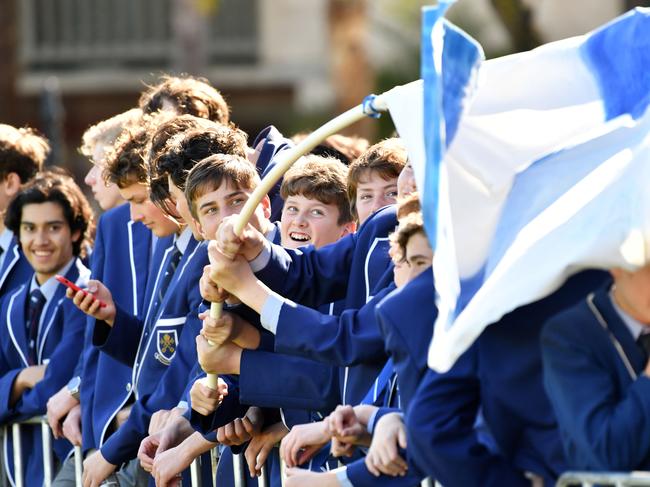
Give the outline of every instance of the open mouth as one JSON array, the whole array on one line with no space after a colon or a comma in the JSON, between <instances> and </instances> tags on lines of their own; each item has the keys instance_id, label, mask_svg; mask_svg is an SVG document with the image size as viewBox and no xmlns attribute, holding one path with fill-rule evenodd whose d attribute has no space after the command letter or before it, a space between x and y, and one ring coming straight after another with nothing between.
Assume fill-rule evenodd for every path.
<instances>
[{"instance_id":1,"label":"open mouth","mask_svg":"<svg viewBox=\"0 0 650 487\"><path fill-rule=\"evenodd\" d=\"M290 231L289 236L293 241L301 243L305 243L311 240L311 236L307 234L300 232L291 232Z\"/></svg>"}]
</instances>

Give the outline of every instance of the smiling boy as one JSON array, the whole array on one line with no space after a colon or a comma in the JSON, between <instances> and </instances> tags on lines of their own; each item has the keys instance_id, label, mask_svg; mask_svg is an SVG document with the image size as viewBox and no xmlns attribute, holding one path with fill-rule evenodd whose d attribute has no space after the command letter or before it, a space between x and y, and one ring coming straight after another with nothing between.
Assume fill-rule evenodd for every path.
<instances>
[{"instance_id":1,"label":"smiling boy","mask_svg":"<svg viewBox=\"0 0 650 487\"><path fill-rule=\"evenodd\" d=\"M40 175L20 192L9 206L5 219L6 226L18 236L25 256L34 270L34 276L14 292L3 297L0 307L1 325L9 330L9 336L0 346L0 422L45 414L47 400L66 383L72 373L83 346L85 316L64 298L66 289L53 278L58 273L81 286L85 285L89 272L82 264L80 258L92 226L92 212L80 189L69 176L48 172ZM21 434L23 450L32 452L29 457L23 459L25 476L30 483L39 484L43 478L43 466L40 427L23 426ZM53 444L59 460L64 460L72 447L66 440L59 440ZM11 434L5 437L5 451L11 448ZM13 481L13 464L6 469Z\"/></svg>"}]
</instances>

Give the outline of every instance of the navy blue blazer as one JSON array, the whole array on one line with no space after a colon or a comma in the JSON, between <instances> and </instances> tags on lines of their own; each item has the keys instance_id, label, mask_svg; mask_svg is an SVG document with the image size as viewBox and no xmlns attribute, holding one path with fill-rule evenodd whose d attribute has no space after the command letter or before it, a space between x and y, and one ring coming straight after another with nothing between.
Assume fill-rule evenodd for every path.
<instances>
[{"instance_id":1,"label":"navy blue blazer","mask_svg":"<svg viewBox=\"0 0 650 487\"><path fill-rule=\"evenodd\" d=\"M528 471L543 477L548 485L552 485L559 474L567 468L554 413L543 388L541 354L539 344L542 325L547 319L578 302L608 279L606 272L586 271L572 277L557 291L548 297L509 313L498 322L487 327L476 342L457 362L448 373L442 375L428 370L407 412L410 453L420 469L446 486L530 485L522 473ZM474 426L480 411L498 450L481 443Z\"/></svg>"},{"instance_id":2,"label":"navy blue blazer","mask_svg":"<svg viewBox=\"0 0 650 487\"><path fill-rule=\"evenodd\" d=\"M22 252L20 245L16 237L14 236L5 258L0 269L0 297L4 296L27 281L33 275L33 270Z\"/></svg>"},{"instance_id":3,"label":"navy blue blazer","mask_svg":"<svg viewBox=\"0 0 650 487\"><path fill-rule=\"evenodd\" d=\"M145 294L150 260L152 234L142 223L131 221L129 204L125 204L106 212L99 218L94 249L91 258L91 278L100 281L110 289L114 302L134 315L140 315L145 301ZM127 401L131 394L132 367L117 360L92 346L92 337L95 320L89 316L87 321L80 395L82 415L83 450L100 447L106 439L108 429L115 416ZM101 387L94 388L96 383L100 383Z\"/></svg>"},{"instance_id":4,"label":"navy blue blazer","mask_svg":"<svg viewBox=\"0 0 650 487\"><path fill-rule=\"evenodd\" d=\"M372 215L355 234L349 235L330 245L317 249L311 246L295 250L287 250L271 245L271 256L267 266L256 274L260 279L281 295L310 308L316 308L330 302L344 300L345 310L359 310L377 294L393 283L392 263L388 254L388 236L394 229L397 223L394 206L388 206ZM372 359L366 362L354 360L354 356L360 357L365 352L353 342L342 342L344 354L333 353L338 347L332 347L332 342L323 345L323 349L311 357L330 360L334 364L347 362L355 365L341 369L339 382L341 402L345 404L358 404L365 396L383 367L386 358L380 344L382 339L373 331L370 342L379 346L369 351ZM324 317L308 332L315 332L315 336L306 338L304 343L291 343L291 348L304 347L307 342L318 345L315 341L322 338L321 331L332 332L332 326L325 327L325 323L338 323L337 319ZM296 326L295 317L288 314L318 316L316 312L303 309L294 311L283 305L280 319L288 326ZM352 331L347 336L357 334L359 321L353 319L358 315L350 314L346 317L349 326L341 326L340 331ZM306 333L309 327L305 325L298 335L282 332L281 340L300 340L301 333ZM364 332L359 336L365 336L370 327L364 327ZM368 323L375 320L373 312Z\"/></svg>"},{"instance_id":5,"label":"navy blue blazer","mask_svg":"<svg viewBox=\"0 0 650 487\"><path fill-rule=\"evenodd\" d=\"M643 373L648 360L612 304L608 289L597 291L590 302L586 299L548 321L542 332L542 349L545 387L557 416L569 468L583 470L647 470L650 466L650 378ZM615 342L620 343L621 351L617 350Z\"/></svg>"},{"instance_id":6,"label":"navy blue blazer","mask_svg":"<svg viewBox=\"0 0 650 487\"><path fill-rule=\"evenodd\" d=\"M435 303L433 275L431 269L427 269L409 283L386 296L377 306L376 311L378 325L384 340L386 351L391 357L398 381L401 406L406 409L414 395L421 380L427 369L427 361L428 349L433 333L433 325L438 312Z\"/></svg>"},{"instance_id":7,"label":"navy blue blazer","mask_svg":"<svg viewBox=\"0 0 650 487\"><path fill-rule=\"evenodd\" d=\"M27 305L31 279L3 298L0 303L0 325L5 331L7 339L0 342L0 422L5 423L45 414L48 399L67 383L75 367L83 346L84 329L86 321L85 316L65 295L66 287L60 284L44 309L36 343L37 351L37 365L47 364L45 375L33 388L25 391L14 406L10 405L11 390L17 375L28 366ZM23 452L31 452L23 457L25 477L30 485L42 483L43 476L42 447L40 426L23 426L21 434ZM83 265L80 259L75 259L74 263L64 276L80 286L85 286L90 273ZM55 440L53 446L58 458L63 460L71 450L71 444L66 440ZM11 429L7 429L3 447L7 458L12 458L13 452ZM9 462L11 467L8 472L13 481L13 462Z\"/></svg>"},{"instance_id":8,"label":"navy blue blazer","mask_svg":"<svg viewBox=\"0 0 650 487\"><path fill-rule=\"evenodd\" d=\"M110 463L120 464L136 457L141 440L146 437L151 416L157 411L163 409L171 409L179 404L198 359L195 339L203 325L197 315L202 301L199 288L199 282L204 266L208 265L207 242L198 243L192 239L180 262L175 276L162 302L158 316L150 330L146 330L143 334L134 373L137 395L128 419L104 444L101 449L103 455Z\"/></svg>"}]
</instances>

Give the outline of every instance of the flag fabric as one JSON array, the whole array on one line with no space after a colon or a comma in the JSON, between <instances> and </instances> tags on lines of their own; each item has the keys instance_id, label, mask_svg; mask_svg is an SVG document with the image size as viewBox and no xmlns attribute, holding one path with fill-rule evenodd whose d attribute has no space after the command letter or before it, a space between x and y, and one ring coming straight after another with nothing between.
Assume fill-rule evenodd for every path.
<instances>
[{"instance_id":1,"label":"flag fabric","mask_svg":"<svg viewBox=\"0 0 650 487\"><path fill-rule=\"evenodd\" d=\"M423 21L423 36L431 44L423 47L423 82L406 85L388 94L388 107L398 130L409 150L425 211L435 208L427 219L427 232L435 245L434 272L439 313L429 354L429 366L445 372L487 326L516 308L550 295L572 274L583 268L639 267L650 260L650 109L650 9L637 8L587 35L547 44L531 51L483 62L464 53L464 63L473 65L467 76L454 76L456 97L447 95L445 43L451 25L439 16L432 22ZM405 104L419 103L424 107L409 118ZM457 36L472 44L467 35L454 28Z\"/></svg>"}]
</instances>

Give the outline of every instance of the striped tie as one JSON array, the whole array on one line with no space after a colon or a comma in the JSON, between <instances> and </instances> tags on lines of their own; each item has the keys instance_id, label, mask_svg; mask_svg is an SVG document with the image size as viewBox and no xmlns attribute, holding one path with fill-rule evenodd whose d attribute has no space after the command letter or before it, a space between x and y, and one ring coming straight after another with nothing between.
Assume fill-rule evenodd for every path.
<instances>
[{"instance_id":1,"label":"striped tie","mask_svg":"<svg viewBox=\"0 0 650 487\"><path fill-rule=\"evenodd\" d=\"M35 289L29 293L28 306L27 320L28 332L28 357L29 365L35 365L37 362L36 344L38 337L38 332L40 319L46 300L40 289Z\"/></svg>"}]
</instances>

